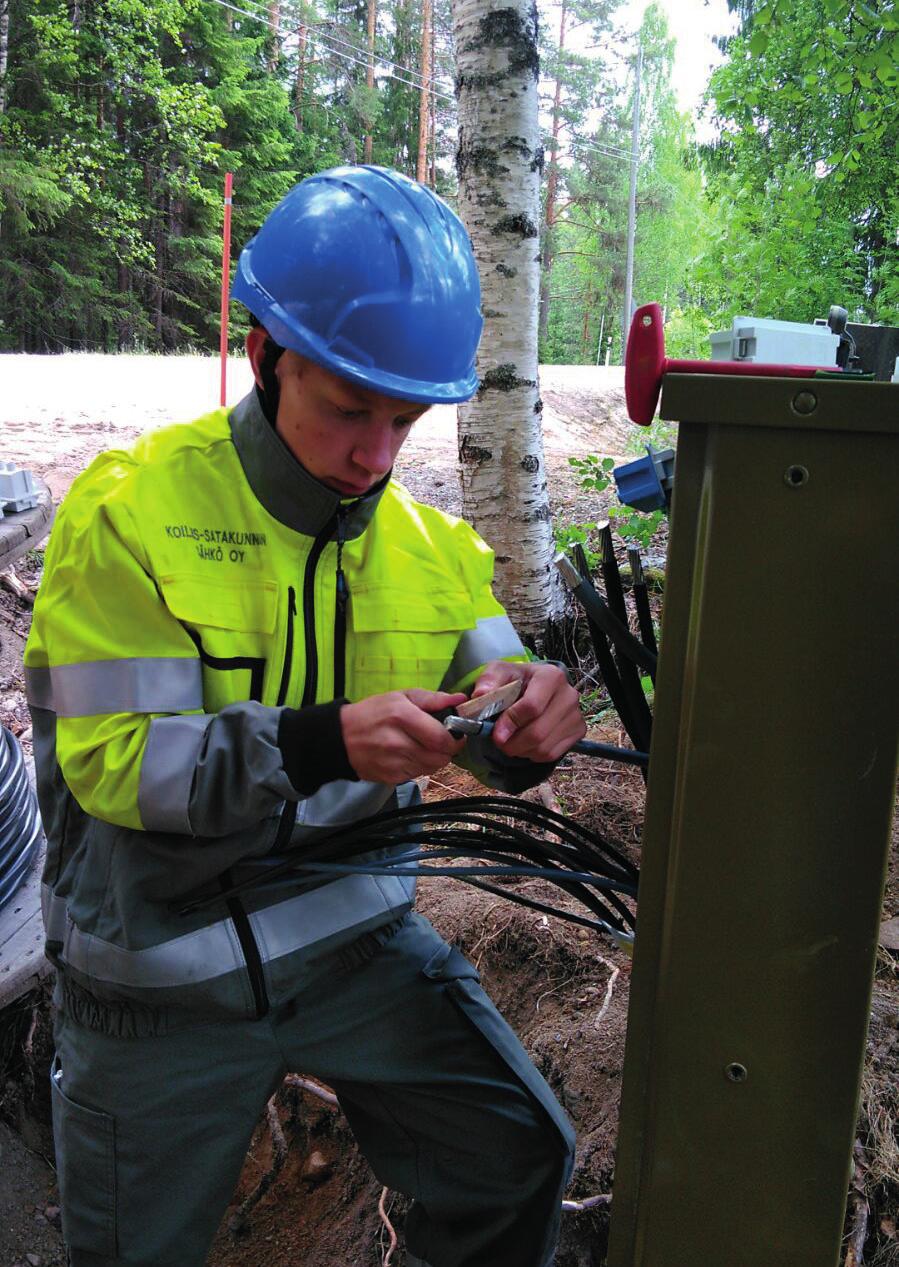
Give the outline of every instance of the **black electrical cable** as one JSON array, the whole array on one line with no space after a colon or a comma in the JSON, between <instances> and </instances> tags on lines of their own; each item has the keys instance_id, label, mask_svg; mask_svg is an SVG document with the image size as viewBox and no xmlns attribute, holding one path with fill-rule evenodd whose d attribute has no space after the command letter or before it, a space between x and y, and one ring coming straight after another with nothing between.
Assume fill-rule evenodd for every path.
<instances>
[{"instance_id":1,"label":"black electrical cable","mask_svg":"<svg viewBox=\"0 0 899 1267\"><path fill-rule=\"evenodd\" d=\"M650 652L657 656L658 652L644 571L640 551L635 547L628 547L628 557L631 569L632 587L641 640ZM654 672L651 676L655 682Z\"/></svg>"},{"instance_id":2,"label":"black electrical cable","mask_svg":"<svg viewBox=\"0 0 899 1267\"><path fill-rule=\"evenodd\" d=\"M512 798L482 796L393 809L330 832L288 854L253 861L253 873L222 891L197 897L180 909L185 913L289 877L296 884L300 879L353 874L428 876L446 874L534 909L590 927L627 941L634 926L634 914L623 898L635 899L639 872L627 858L595 833L549 809ZM483 876L526 877L549 880L594 914L595 920L484 883ZM478 865L453 867L426 865L450 857L473 860ZM375 858L359 856L390 849L401 852ZM559 838L549 841L531 834L535 828Z\"/></svg>"},{"instance_id":3,"label":"black electrical cable","mask_svg":"<svg viewBox=\"0 0 899 1267\"><path fill-rule=\"evenodd\" d=\"M614 646L626 659L649 673L655 673L658 658L647 649L614 614L606 603L595 590L589 579L582 576L578 585L574 586L572 592L580 599L586 613L606 634Z\"/></svg>"},{"instance_id":4,"label":"black electrical cable","mask_svg":"<svg viewBox=\"0 0 899 1267\"><path fill-rule=\"evenodd\" d=\"M312 864L296 868L300 873L337 876L349 874L401 875L422 879L440 877L457 879L514 902L579 925L629 940L634 926L633 914L627 911L627 919L619 920L603 909L603 903L588 904L596 914L605 913L608 918L588 919L570 911L531 899L520 893L486 883L476 878L485 875L514 878L547 878L585 904L585 897L579 886L606 888L610 884L590 874L570 875L571 883L560 880L556 869L501 867L447 867L383 865ZM425 854L420 855L426 860L431 855Z\"/></svg>"},{"instance_id":5,"label":"black electrical cable","mask_svg":"<svg viewBox=\"0 0 899 1267\"><path fill-rule=\"evenodd\" d=\"M322 834L316 843L304 848L304 858L327 861L341 853L343 841L357 841L362 833L374 831L393 823L400 829L430 821L444 821L482 826L480 815L493 814L499 816L500 822L492 825L496 831L507 831L513 838L516 829L501 820L516 818L553 833L584 848L595 850L607 865L617 866L622 877L635 879L638 874L637 868L619 851L590 830L554 811L518 799L486 795L472 798L455 798L444 801L382 811L376 815ZM289 869L293 855L278 860L278 865ZM541 844L530 837L525 837L526 841ZM389 843L396 845L396 839L388 837Z\"/></svg>"},{"instance_id":6,"label":"black electrical cable","mask_svg":"<svg viewBox=\"0 0 899 1267\"><path fill-rule=\"evenodd\" d=\"M377 875L399 875L413 877L427 875L448 877L480 874L499 877L523 877L557 879L561 869L517 866L486 866L480 865L476 868L420 866L419 863L428 861L430 854L424 850L411 858L383 864L317 863L296 864L297 873L324 875L366 874ZM613 888L613 882L585 872L564 872L566 883L579 883L598 888Z\"/></svg>"},{"instance_id":7,"label":"black electrical cable","mask_svg":"<svg viewBox=\"0 0 899 1267\"><path fill-rule=\"evenodd\" d=\"M604 868L612 868L625 883L637 877L637 871L627 859L599 837L553 811L511 798L479 797L459 799L417 806L404 810L386 811L355 826L351 825L332 835L323 844L315 860L326 860L346 851L341 844L345 839L355 843L359 838L359 827L369 834L390 821L403 828L414 827L417 838L422 838L424 822L466 823L477 828L488 827L494 836L500 835L513 845L526 849L546 850L550 847L503 820L515 817L544 831L550 830L561 838L561 844L552 847L556 855L564 845L595 852ZM484 820L484 814L496 814L500 821ZM464 847L470 838L469 834L458 842ZM385 843L397 843L389 835ZM445 828L440 839L446 839ZM337 849L328 849L333 842Z\"/></svg>"},{"instance_id":8,"label":"black electrical cable","mask_svg":"<svg viewBox=\"0 0 899 1267\"><path fill-rule=\"evenodd\" d=\"M555 907L526 896L517 890L512 899L517 903L545 914L553 916L589 929L611 935L616 941L631 940L632 934L623 934L603 920L592 920L562 908ZM483 882L470 877L462 877L465 883L494 895L509 899L510 895L509 891L494 885Z\"/></svg>"},{"instance_id":9,"label":"black electrical cable","mask_svg":"<svg viewBox=\"0 0 899 1267\"><path fill-rule=\"evenodd\" d=\"M380 860L340 863L297 860L293 868L295 872L316 874L343 869L350 873L383 873L406 874L400 868L447 857L475 859L479 864L477 873L491 873L483 862L497 864L501 869L494 873L510 876L527 874L539 878L551 878L562 884L586 884L611 894L620 893L636 898L636 884L629 884L616 877L602 876L592 870L578 870L557 865L548 860L545 866L536 861L526 866L508 863L509 854L496 850L466 849L460 847L423 848ZM433 838L443 838L449 833L439 833ZM437 874L437 870L432 868L430 873Z\"/></svg>"},{"instance_id":10,"label":"black electrical cable","mask_svg":"<svg viewBox=\"0 0 899 1267\"><path fill-rule=\"evenodd\" d=\"M597 741L585 740L579 740L567 751L611 760L624 764L630 764L645 768L649 761L649 753L635 749L627 749ZM478 723L480 727L479 734L490 735L495 724L492 720Z\"/></svg>"},{"instance_id":11,"label":"black electrical cable","mask_svg":"<svg viewBox=\"0 0 899 1267\"><path fill-rule=\"evenodd\" d=\"M628 764L646 768L649 762L649 754L643 751L626 749L590 740L581 740L576 743L570 751L599 758L604 758L624 764Z\"/></svg>"},{"instance_id":12,"label":"black electrical cable","mask_svg":"<svg viewBox=\"0 0 899 1267\"><path fill-rule=\"evenodd\" d=\"M9 730L3 727L0 736L0 909L10 900L20 886L34 862L40 847L42 831L36 798L29 782L23 754L17 739Z\"/></svg>"},{"instance_id":13,"label":"black electrical cable","mask_svg":"<svg viewBox=\"0 0 899 1267\"><path fill-rule=\"evenodd\" d=\"M619 640L614 647L623 691L628 698L634 729L629 732L637 749L649 751L652 728L652 714L646 701L637 667L627 648L622 646ZM599 528L601 570L605 584L608 606L632 639L628 625L627 609L611 531L607 523ZM657 657L644 649L651 658L651 667L643 665L654 676ZM593 589L591 576L587 574L584 578L586 585ZM643 644L633 640L642 648Z\"/></svg>"}]
</instances>

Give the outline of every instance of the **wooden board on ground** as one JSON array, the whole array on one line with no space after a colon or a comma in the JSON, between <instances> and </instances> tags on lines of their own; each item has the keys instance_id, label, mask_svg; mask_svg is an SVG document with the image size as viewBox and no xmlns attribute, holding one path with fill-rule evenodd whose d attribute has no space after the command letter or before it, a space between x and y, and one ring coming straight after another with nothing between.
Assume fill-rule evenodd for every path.
<instances>
[{"instance_id":1,"label":"wooden board on ground","mask_svg":"<svg viewBox=\"0 0 899 1267\"><path fill-rule=\"evenodd\" d=\"M40 906L40 884L45 848L44 843L24 883L0 911L0 1009L4 1008L32 989L53 970L43 953L44 936Z\"/></svg>"},{"instance_id":2,"label":"wooden board on ground","mask_svg":"<svg viewBox=\"0 0 899 1267\"><path fill-rule=\"evenodd\" d=\"M38 497L38 504L31 509L18 512L6 512L0 523L0 571L14 563L31 549L35 548L48 535L54 518L55 508L48 488L41 480L35 479Z\"/></svg>"}]
</instances>

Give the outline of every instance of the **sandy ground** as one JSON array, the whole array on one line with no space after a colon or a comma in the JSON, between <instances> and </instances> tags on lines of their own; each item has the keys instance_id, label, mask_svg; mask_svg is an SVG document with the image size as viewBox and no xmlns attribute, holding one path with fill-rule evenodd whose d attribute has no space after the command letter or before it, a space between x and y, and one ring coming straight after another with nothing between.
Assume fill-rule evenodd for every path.
<instances>
[{"instance_id":1,"label":"sandy ground","mask_svg":"<svg viewBox=\"0 0 899 1267\"><path fill-rule=\"evenodd\" d=\"M101 450L126 443L145 429L194 418L218 406L220 371L217 359L205 357L110 356L78 353L59 356L0 355L0 459L23 464L46 481L55 499L65 492L75 475ZM563 461L568 456L600 451L606 454L623 455L634 429L625 416L622 367L548 366L541 370L545 446L548 464ZM419 462L448 474L456 468L456 408L439 405L418 424L404 447L399 475L411 485ZM227 403L236 403L252 384L248 363L244 357L232 357L228 363Z\"/></svg>"}]
</instances>

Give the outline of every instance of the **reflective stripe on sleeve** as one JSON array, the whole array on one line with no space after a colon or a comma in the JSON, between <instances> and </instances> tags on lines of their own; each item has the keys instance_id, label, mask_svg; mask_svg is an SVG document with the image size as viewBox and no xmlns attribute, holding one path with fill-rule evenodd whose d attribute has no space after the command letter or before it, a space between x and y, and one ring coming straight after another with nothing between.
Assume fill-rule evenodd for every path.
<instances>
[{"instance_id":1,"label":"reflective stripe on sleeve","mask_svg":"<svg viewBox=\"0 0 899 1267\"><path fill-rule=\"evenodd\" d=\"M188 814L189 803L198 756L212 715L195 715L154 718L150 724L142 760L138 791L138 810L145 830L193 834Z\"/></svg>"},{"instance_id":2,"label":"reflective stripe on sleeve","mask_svg":"<svg viewBox=\"0 0 899 1267\"><path fill-rule=\"evenodd\" d=\"M55 712L59 717L70 718L123 713L174 713L203 709L201 662L197 657L156 657L150 658L131 658L26 668L25 673L27 696L31 705Z\"/></svg>"},{"instance_id":3,"label":"reflective stripe on sleeve","mask_svg":"<svg viewBox=\"0 0 899 1267\"><path fill-rule=\"evenodd\" d=\"M303 798L298 804L297 827L332 829L347 825L377 813L383 809L394 793L393 785L365 781L353 782L345 780L336 780L322 786L311 796Z\"/></svg>"},{"instance_id":4,"label":"reflective stripe on sleeve","mask_svg":"<svg viewBox=\"0 0 899 1267\"><path fill-rule=\"evenodd\" d=\"M454 684L463 680L476 669L492 660L525 656L526 652L509 618L505 614L480 619L474 628L463 633L458 643L451 663L444 677L442 689L451 689Z\"/></svg>"}]
</instances>

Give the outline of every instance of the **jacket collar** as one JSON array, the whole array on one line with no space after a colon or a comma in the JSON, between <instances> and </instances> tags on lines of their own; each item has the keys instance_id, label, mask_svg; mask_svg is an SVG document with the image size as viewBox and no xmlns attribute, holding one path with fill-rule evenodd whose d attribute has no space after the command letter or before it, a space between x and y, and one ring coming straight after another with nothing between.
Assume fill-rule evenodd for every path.
<instances>
[{"instance_id":1,"label":"jacket collar","mask_svg":"<svg viewBox=\"0 0 899 1267\"><path fill-rule=\"evenodd\" d=\"M264 414L255 387L230 413L229 420L232 436L241 465L254 494L267 511L287 527L309 536L317 536L332 521L336 522L337 511L342 501L346 507L345 538L350 539L360 536L368 526L389 480L389 474L371 490L359 498L349 501L314 478L290 452Z\"/></svg>"}]
</instances>

